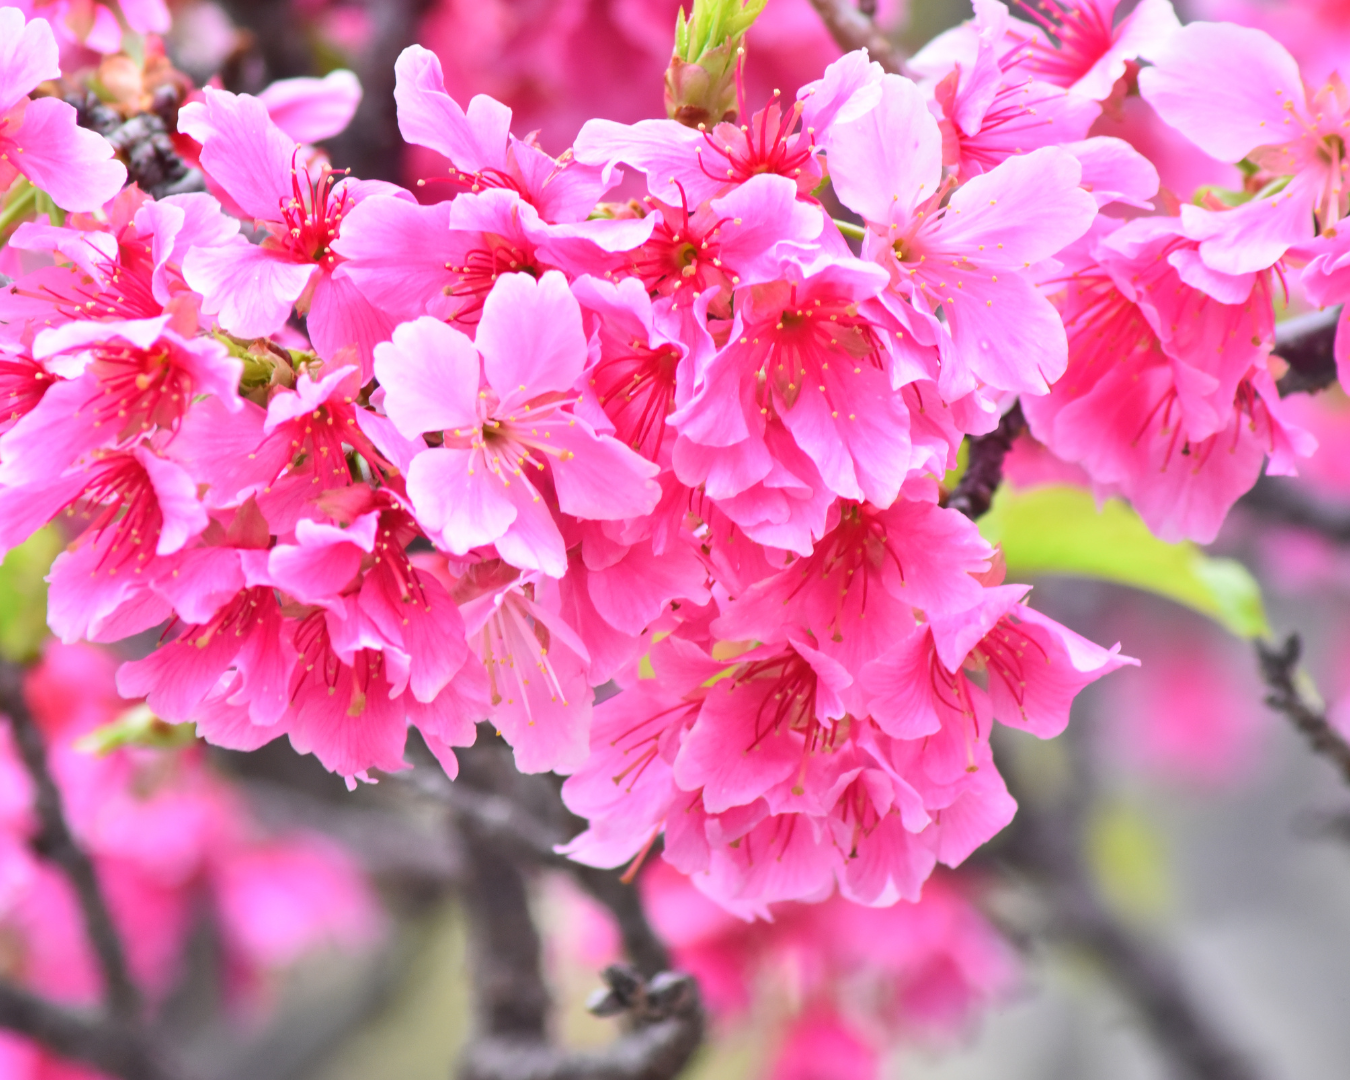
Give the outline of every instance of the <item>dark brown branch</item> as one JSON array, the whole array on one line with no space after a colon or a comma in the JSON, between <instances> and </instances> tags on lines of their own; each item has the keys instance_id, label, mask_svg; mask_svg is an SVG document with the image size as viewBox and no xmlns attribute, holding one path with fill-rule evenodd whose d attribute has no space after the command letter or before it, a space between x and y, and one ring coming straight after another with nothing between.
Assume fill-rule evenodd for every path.
<instances>
[{"instance_id":1,"label":"dark brown branch","mask_svg":"<svg viewBox=\"0 0 1350 1080\"><path fill-rule=\"evenodd\" d=\"M1277 325L1274 353L1289 363L1289 371L1277 381L1281 397L1300 392L1314 393L1325 389L1336 381L1337 373L1334 352L1334 342L1341 308L1337 307L1291 319Z\"/></svg>"},{"instance_id":2,"label":"dark brown branch","mask_svg":"<svg viewBox=\"0 0 1350 1080\"><path fill-rule=\"evenodd\" d=\"M149 1050L137 1031L123 1022L98 1020L71 1012L0 980L0 1026L27 1036L62 1056L89 1064L104 1072L130 1080L167 1080L171 1075Z\"/></svg>"},{"instance_id":3,"label":"dark brown branch","mask_svg":"<svg viewBox=\"0 0 1350 1080\"><path fill-rule=\"evenodd\" d=\"M1002 480L1004 459L1018 436L1026 429L1026 423L1019 401L1006 413L995 430L985 435L972 438L969 443L967 465L956 487L946 501L945 506L959 511L972 519L977 519L987 512L995 492Z\"/></svg>"},{"instance_id":4,"label":"dark brown branch","mask_svg":"<svg viewBox=\"0 0 1350 1080\"><path fill-rule=\"evenodd\" d=\"M134 1026L140 1015L140 996L129 974L122 944L100 888L92 862L73 839L64 815L61 796L50 772L43 737L29 709L23 691L24 668L8 661L0 661L0 711L9 717L18 748L35 786L35 808L39 821L39 832L33 842L38 853L59 865L71 881L76 892L90 940L97 956L103 978L107 1006L113 1018Z\"/></svg>"},{"instance_id":5,"label":"dark brown branch","mask_svg":"<svg viewBox=\"0 0 1350 1080\"><path fill-rule=\"evenodd\" d=\"M1299 636L1291 633L1280 647L1258 641L1256 647L1263 679L1269 691L1265 700L1270 707L1286 716L1308 739L1315 751L1325 757L1338 768L1346 781L1350 783L1350 745L1328 722L1324 711L1310 702L1298 683L1298 666L1302 648Z\"/></svg>"},{"instance_id":6,"label":"dark brown branch","mask_svg":"<svg viewBox=\"0 0 1350 1080\"><path fill-rule=\"evenodd\" d=\"M478 746L460 752L461 776L454 784L447 780L437 767L419 768L412 776L421 791L446 804L463 822L527 862L564 871L616 917L627 956L643 976L651 977L670 968L669 954L647 920L635 887L620 880L615 871L583 866L554 851L585 827L585 822L571 814L562 803L554 778L523 775L515 771L508 749L484 727Z\"/></svg>"},{"instance_id":7,"label":"dark brown branch","mask_svg":"<svg viewBox=\"0 0 1350 1080\"><path fill-rule=\"evenodd\" d=\"M1336 543L1350 543L1350 512L1325 505L1319 501L1306 489L1298 486L1285 477L1262 476L1240 500L1241 505L1268 520L1314 531Z\"/></svg>"},{"instance_id":8,"label":"dark brown branch","mask_svg":"<svg viewBox=\"0 0 1350 1080\"><path fill-rule=\"evenodd\" d=\"M460 1065L461 1080L673 1080L703 1041L704 1020L695 982L688 976L668 972L668 953L647 922L636 889L612 872L581 866L556 853L555 847L575 833L580 824L562 804L557 778L518 774L509 749L485 727L476 746L459 752L460 776L452 783L430 768L416 770L412 779L419 789L449 806L465 843L481 1033L469 1046ZM604 973L608 988L593 999L591 1009L600 1015L625 1015L630 1029L603 1050L583 1053L568 1052L549 1044L545 1031L549 999L540 971L540 942L529 908L524 868L533 865L564 870L616 915L633 968L615 964Z\"/></svg>"},{"instance_id":9,"label":"dark brown branch","mask_svg":"<svg viewBox=\"0 0 1350 1080\"><path fill-rule=\"evenodd\" d=\"M871 57L887 72L901 74L903 60L898 50L877 27L870 13L864 11L864 5L855 6L850 0L810 0L839 47L847 53L865 47Z\"/></svg>"}]
</instances>

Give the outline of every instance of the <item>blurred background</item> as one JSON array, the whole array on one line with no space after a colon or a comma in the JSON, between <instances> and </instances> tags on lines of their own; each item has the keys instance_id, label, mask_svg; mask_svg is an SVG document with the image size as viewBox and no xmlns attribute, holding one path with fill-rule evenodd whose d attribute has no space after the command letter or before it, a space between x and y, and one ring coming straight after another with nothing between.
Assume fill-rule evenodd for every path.
<instances>
[{"instance_id":1,"label":"blurred background","mask_svg":"<svg viewBox=\"0 0 1350 1080\"><path fill-rule=\"evenodd\" d=\"M678 965L698 975L712 1015L711 1037L687 1075L706 1079L843 1080L880 1073L909 1080L1153 1080L1186 1068L1186 1033L1167 1030L1179 999L1251 1066L1227 1075L1292 1080L1350 1075L1350 787L1284 718L1268 709L1253 646L1213 618L1121 585L1049 575L1037 578L1033 604L1080 633L1142 659L1083 693L1068 734L1049 743L1000 729L999 763L1023 809L1013 826L961 869L935 878L919 907L869 912L836 902L781 910L773 924L747 925L717 910L655 858L637 884ZM98 759L147 789L168 821L188 810L163 800L175 774L219 787L222 809L204 810L194 887L169 957L156 970L166 1029L198 1077L261 1080L444 1080L471 1032L470 940L462 899L466 858L444 801L414 782L391 779L353 791L281 742L249 755L138 739ZM438 52L457 100L488 92L514 109L514 129L558 154L591 115L629 121L658 115L678 0L198 0L174 4L168 54L193 80L256 93L275 79L354 69L366 92L352 127L326 145L336 167L403 183L442 173L444 164L398 140L392 97L394 57L414 40ZM1301 480L1264 480L1235 510L1209 556L1240 560L1259 584L1271 628L1303 635L1306 664L1338 728L1350 734L1350 402L1336 388L1296 404L1323 447ZM544 871L531 881L561 1042L580 1047L609 1042L616 1027L585 1010L599 970L620 952L612 918L562 873ZM748 97L755 108L777 88L789 97L840 53L807 0L772 0L749 38ZM1350 52L1350 11L1331 0L1263 4L1241 0L1188 0L1182 18L1219 17L1265 28L1319 73ZM71 736L135 722L112 697L109 667L77 649L51 648L38 675L47 687L38 720ZM880 0L876 21L907 54L971 13L957 0ZM0 579L0 608L39 607L46 539L11 554ZM1136 95L1098 123L1147 150L1154 133ZM1225 167L1189 158L1159 168L1183 201L1195 185L1223 180ZM1116 933L1141 946L1148 960L1141 973L1110 946ZM0 1046L0 1077L57 1076L18 1063ZM1012 483L1032 490L1036 470L1011 468ZM151 854L115 850L116 859L153 861Z\"/></svg>"}]
</instances>

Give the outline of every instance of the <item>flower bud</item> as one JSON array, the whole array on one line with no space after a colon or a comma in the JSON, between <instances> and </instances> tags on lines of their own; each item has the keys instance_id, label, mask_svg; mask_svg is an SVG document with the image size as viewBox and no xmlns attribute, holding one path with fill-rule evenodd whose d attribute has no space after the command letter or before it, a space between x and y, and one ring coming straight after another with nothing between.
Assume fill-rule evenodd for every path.
<instances>
[{"instance_id":1,"label":"flower bud","mask_svg":"<svg viewBox=\"0 0 1350 1080\"><path fill-rule=\"evenodd\" d=\"M692 12L687 21L682 7L677 17L675 49L665 75L665 105L668 116L688 126L709 125L736 118L736 69L743 52L743 40L768 0L694 0Z\"/></svg>"}]
</instances>

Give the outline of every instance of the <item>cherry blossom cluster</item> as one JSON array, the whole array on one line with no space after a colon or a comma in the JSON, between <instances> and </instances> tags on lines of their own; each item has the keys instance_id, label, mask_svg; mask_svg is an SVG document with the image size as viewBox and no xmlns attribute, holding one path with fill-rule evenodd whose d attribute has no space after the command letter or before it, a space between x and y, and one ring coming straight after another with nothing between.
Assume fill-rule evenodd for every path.
<instances>
[{"instance_id":1,"label":"cherry blossom cluster","mask_svg":"<svg viewBox=\"0 0 1350 1080\"><path fill-rule=\"evenodd\" d=\"M149 197L50 87L61 75L59 43L47 21L0 8L0 187L32 184L62 210L17 225L0 263L0 552L56 520L72 542L52 567L49 624L63 641L113 641L158 629L159 647L118 670L118 691L221 746L249 750L282 736L352 783L402 768L410 725L450 773L486 719L511 746L520 770L568 774L563 796L591 825L567 850L580 862L619 867L663 840L664 857L719 902L749 917L780 901L842 896L871 906L916 899L937 862L955 866L1010 821L1015 808L990 754L994 720L1047 738L1063 730L1078 690L1131 659L1087 641L1027 605L1028 586L1004 583L1001 555L943 497L964 438L989 433L1018 401L1037 440L1100 495L1125 495L1160 537L1212 540L1229 507L1262 471L1288 472L1316 443L1285 414L1269 366L1277 299L1298 266L1315 302L1343 299L1346 91L1338 81L1308 93L1291 58L1263 32L1214 23L1181 27L1166 0L1146 0L1117 23L1111 0L1056 5L1023 22L995 0L976 0L974 17L915 56L908 79L850 52L789 99L747 102L738 60L736 109L718 124L591 120L559 158L512 132L512 111L488 96L453 100L435 54L413 45L398 58L396 98L401 135L449 164L414 190L348 176L310 144L342 129L360 97L350 76L279 84L262 97L195 89L177 111L177 148L204 174L209 192ZM1203 153L1242 164L1243 190L1206 190L1183 206L1139 149L1089 129L1138 94Z\"/></svg>"}]
</instances>

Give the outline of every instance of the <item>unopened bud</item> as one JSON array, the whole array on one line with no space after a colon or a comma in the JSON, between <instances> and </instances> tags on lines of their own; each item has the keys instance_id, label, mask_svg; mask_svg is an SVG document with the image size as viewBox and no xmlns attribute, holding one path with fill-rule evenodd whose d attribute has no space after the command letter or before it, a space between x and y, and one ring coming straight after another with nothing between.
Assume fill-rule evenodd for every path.
<instances>
[{"instance_id":1,"label":"unopened bud","mask_svg":"<svg viewBox=\"0 0 1350 1080\"><path fill-rule=\"evenodd\" d=\"M675 49L665 75L665 103L668 116L688 126L709 125L736 118L736 71L745 35L765 7L765 0L695 0L687 21L682 6L677 17Z\"/></svg>"}]
</instances>

